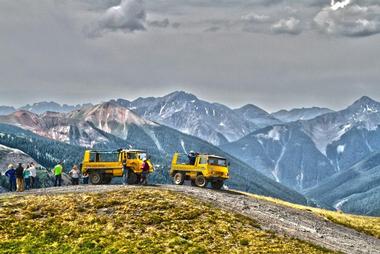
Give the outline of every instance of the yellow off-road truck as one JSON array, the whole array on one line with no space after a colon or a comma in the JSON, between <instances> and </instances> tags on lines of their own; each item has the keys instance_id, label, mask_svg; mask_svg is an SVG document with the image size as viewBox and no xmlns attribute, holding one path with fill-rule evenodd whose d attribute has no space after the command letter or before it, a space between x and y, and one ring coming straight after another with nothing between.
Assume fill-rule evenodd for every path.
<instances>
[{"instance_id":1,"label":"yellow off-road truck","mask_svg":"<svg viewBox=\"0 0 380 254\"><path fill-rule=\"evenodd\" d=\"M87 150L85 151L83 161L81 165L81 169L82 173L88 173L91 183L96 185L103 184L109 184L113 177L123 177L123 162L125 159L127 168L129 171L128 178L127 180L128 184L136 184L140 181L140 177L142 172L141 166L145 158L149 164L150 168L150 172L154 172L154 168L150 161L148 156L146 152L142 150L124 150L120 149L116 151L105 151Z\"/></svg>"},{"instance_id":2,"label":"yellow off-road truck","mask_svg":"<svg viewBox=\"0 0 380 254\"><path fill-rule=\"evenodd\" d=\"M227 159L222 157L214 155L202 154L196 155L195 161L191 162L185 154L176 153L173 155L170 172L170 176L173 178L173 182L177 185L183 185L185 180L190 180L193 186L202 187L206 187L209 182L210 182L213 189L220 189L223 187L224 181L229 178L229 171Z\"/></svg>"}]
</instances>

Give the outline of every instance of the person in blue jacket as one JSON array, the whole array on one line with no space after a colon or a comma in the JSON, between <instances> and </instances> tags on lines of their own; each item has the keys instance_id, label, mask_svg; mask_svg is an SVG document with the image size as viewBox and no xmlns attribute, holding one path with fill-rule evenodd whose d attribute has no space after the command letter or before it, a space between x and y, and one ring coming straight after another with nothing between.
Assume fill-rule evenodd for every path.
<instances>
[{"instance_id":1,"label":"person in blue jacket","mask_svg":"<svg viewBox=\"0 0 380 254\"><path fill-rule=\"evenodd\" d=\"M12 191L16 191L16 174L15 176L16 171L13 165L11 163L8 167L8 169L5 173L6 177L7 176L9 180L9 189L12 193Z\"/></svg>"}]
</instances>

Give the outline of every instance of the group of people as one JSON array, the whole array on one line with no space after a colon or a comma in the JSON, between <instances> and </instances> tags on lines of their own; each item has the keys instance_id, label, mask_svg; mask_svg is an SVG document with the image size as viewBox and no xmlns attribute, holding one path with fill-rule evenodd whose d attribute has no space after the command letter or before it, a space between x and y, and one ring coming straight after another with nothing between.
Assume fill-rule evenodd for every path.
<instances>
[{"instance_id":1,"label":"group of people","mask_svg":"<svg viewBox=\"0 0 380 254\"><path fill-rule=\"evenodd\" d=\"M22 192L29 189L37 187L37 173L35 164L31 162L24 166L20 162L16 168L13 164L9 165L7 170L5 173L9 180L9 191L13 191ZM68 174L71 178L72 185L79 185L81 177L83 184L88 184L89 178L88 173L81 173L81 172L77 165L74 165ZM54 187L62 186L62 175L64 171L63 166L63 162L59 162L53 169L52 172L54 175ZM148 175L150 170L150 166L147 160L148 159L144 159L141 168L142 171L141 176L138 181L139 184L146 185L148 184ZM127 184L130 172L129 168L128 170L126 159L123 162L123 184Z\"/></svg>"},{"instance_id":2,"label":"group of people","mask_svg":"<svg viewBox=\"0 0 380 254\"><path fill-rule=\"evenodd\" d=\"M19 163L17 167L15 168L13 164L9 164L7 171L5 172L5 176L8 177L9 183L9 191L13 191L22 192L26 189L27 190L31 189L36 187L37 179L37 174L36 167L34 163L35 162L29 162L24 168L22 163Z\"/></svg>"},{"instance_id":3,"label":"group of people","mask_svg":"<svg viewBox=\"0 0 380 254\"><path fill-rule=\"evenodd\" d=\"M73 165L72 169L69 171L69 175L71 178L72 185L79 185L80 178L82 177L83 181L83 184L88 184L89 175L86 173L81 174L80 170L77 165ZM55 187L63 185L62 184L62 183L63 163L64 162L60 162L52 170L55 177L54 180L54 185Z\"/></svg>"}]
</instances>

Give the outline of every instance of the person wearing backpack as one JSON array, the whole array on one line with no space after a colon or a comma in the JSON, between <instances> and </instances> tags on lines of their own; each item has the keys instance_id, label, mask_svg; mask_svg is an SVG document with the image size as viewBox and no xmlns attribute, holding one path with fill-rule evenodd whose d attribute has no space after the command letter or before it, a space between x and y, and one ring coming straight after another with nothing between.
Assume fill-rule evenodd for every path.
<instances>
[{"instance_id":1,"label":"person wearing backpack","mask_svg":"<svg viewBox=\"0 0 380 254\"><path fill-rule=\"evenodd\" d=\"M15 173L16 177L17 192L23 192L24 190L24 169L22 165L22 163L19 163Z\"/></svg>"},{"instance_id":2,"label":"person wearing backpack","mask_svg":"<svg viewBox=\"0 0 380 254\"><path fill-rule=\"evenodd\" d=\"M141 167L142 171L141 178L141 182L139 182L143 185L148 185L148 176L150 168L149 164L147 160L148 159L144 159L143 163Z\"/></svg>"}]
</instances>

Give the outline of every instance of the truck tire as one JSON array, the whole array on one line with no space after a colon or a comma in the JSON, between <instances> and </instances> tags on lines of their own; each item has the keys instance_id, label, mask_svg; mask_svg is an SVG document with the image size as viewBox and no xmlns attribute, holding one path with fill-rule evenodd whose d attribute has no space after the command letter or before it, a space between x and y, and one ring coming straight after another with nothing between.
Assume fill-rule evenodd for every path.
<instances>
[{"instance_id":1,"label":"truck tire","mask_svg":"<svg viewBox=\"0 0 380 254\"><path fill-rule=\"evenodd\" d=\"M203 188L207 186L207 182L206 178L202 175L201 174L199 175L195 178L195 185L198 187Z\"/></svg>"},{"instance_id":2,"label":"truck tire","mask_svg":"<svg viewBox=\"0 0 380 254\"><path fill-rule=\"evenodd\" d=\"M127 183L130 185L137 184L138 182L138 177L136 173L135 173L131 170L128 175Z\"/></svg>"},{"instance_id":3,"label":"truck tire","mask_svg":"<svg viewBox=\"0 0 380 254\"><path fill-rule=\"evenodd\" d=\"M105 184L110 184L110 183L112 180L112 175L105 174L107 175L104 175L102 183Z\"/></svg>"},{"instance_id":4,"label":"truck tire","mask_svg":"<svg viewBox=\"0 0 380 254\"><path fill-rule=\"evenodd\" d=\"M173 180L174 184L179 185L183 185L185 180L185 173L181 172L176 172L174 175Z\"/></svg>"},{"instance_id":5,"label":"truck tire","mask_svg":"<svg viewBox=\"0 0 380 254\"><path fill-rule=\"evenodd\" d=\"M215 180L217 181L212 181L211 184L212 188L218 190L219 190L223 187L224 183L224 181L222 180Z\"/></svg>"},{"instance_id":6,"label":"truck tire","mask_svg":"<svg viewBox=\"0 0 380 254\"><path fill-rule=\"evenodd\" d=\"M89 178L90 178L90 182L94 185L98 185L102 184L103 180L103 175L102 173L92 172L94 173L90 173Z\"/></svg>"},{"instance_id":7,"label":"truck tire","mask_svg":"<svg viewBox=\"0 0 380 254\"><path fill-rule=\"evenodd\" d=\"M192 180L191 178L191 186L196 186L195 181L196 180Z\"/></svg>"}]
</instances>

